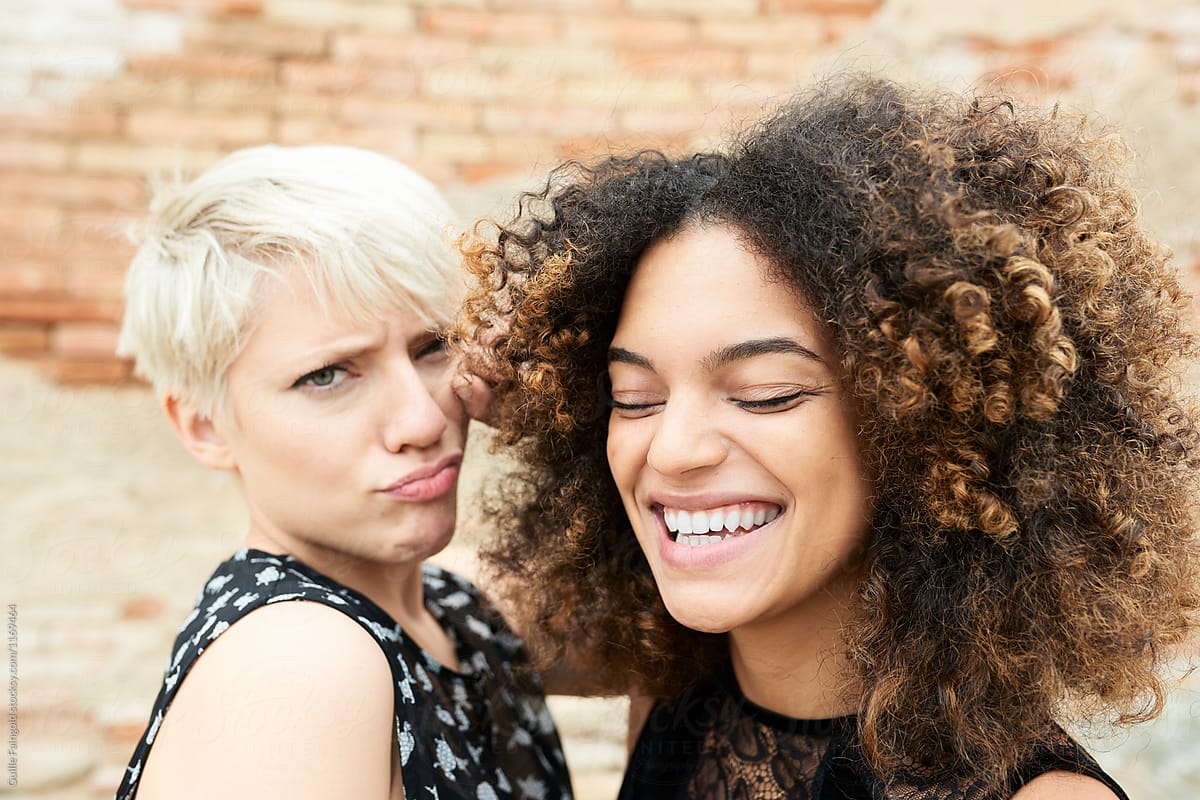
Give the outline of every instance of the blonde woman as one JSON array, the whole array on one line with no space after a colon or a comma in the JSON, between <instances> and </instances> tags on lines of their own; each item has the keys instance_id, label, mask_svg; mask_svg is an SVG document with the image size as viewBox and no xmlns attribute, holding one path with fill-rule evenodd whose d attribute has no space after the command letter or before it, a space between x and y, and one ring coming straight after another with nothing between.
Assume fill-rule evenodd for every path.
<instances>
[{"instance_id":1,"label":"blonde woman","mask_svg":"<svg viewBox=\"0 0 1200 800\"><path fill-rule=\"evenodd\" d=\"M452 214L437 191L419 175L384 156L344 147L260 147L234 153L188 184L166 188L152 202L153 219L129 271L122 347L160 394L168 420L185 448L204 466L234 475L245 500L249 518L244 547L218 566L186 619L170 656L163 685L117 798L164 798L557 798L571 796L561 749L535 677L513 667L525 659L520 641L470 583L423 562L446 546L454 529L456 484L468 421L450 386L453 370L440 337L459 297L461 279L444 230Z\"/></svg>"}]
</instances>

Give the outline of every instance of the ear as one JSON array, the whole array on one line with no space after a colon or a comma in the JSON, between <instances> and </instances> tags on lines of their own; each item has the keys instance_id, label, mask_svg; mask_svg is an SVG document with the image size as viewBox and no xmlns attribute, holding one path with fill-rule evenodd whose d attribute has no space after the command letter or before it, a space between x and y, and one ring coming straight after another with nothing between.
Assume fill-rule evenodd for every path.
<instances>
[{"instance_id":1,"label":"ear","mask_svg":"<svg viewBox=\"0 0 1200 800\"><path fill-rule=\"evenodd\" d=\"M208 416L201 414L193 403L168 395L163 398L164 411L173 429L187 451L200 462L210 468L220 470L232 470L236 468L236 463L226 440Z\"/></svg>"}]
</instances>

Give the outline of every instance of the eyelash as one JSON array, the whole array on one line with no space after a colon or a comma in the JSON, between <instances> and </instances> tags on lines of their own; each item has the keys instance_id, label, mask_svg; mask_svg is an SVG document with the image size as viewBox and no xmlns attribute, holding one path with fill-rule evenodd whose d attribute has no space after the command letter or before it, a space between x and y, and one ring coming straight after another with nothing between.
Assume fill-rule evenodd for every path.
<instances>
[{"instance_id":1,"label":"eyelash","mask_svg":"<svg viewBox=\"0 0 1200 800\"><path fill-rule=\"evenodd\" d=\"M310 387L312 390L325 392L334 390L342 385L344 381L337 381L324 385L319 385L312 383L313 377L325 371L333 371L336 373L347 373L349 370L343 365L339 363L329 363L307 373L296 380L291 388L299 388Z\"/></svg>"},{"instance_id":2,"label":"eyelash","mask_svg":"<svg viewBox=\"0 0 1200 800\"><path fill-rule=\"evenodd\" d=\"M772 410L789 404L802 398L814 396L815 392L807 390L800 390L787 395L756 400L733 400L740 407L747 410Z\"/></svg>"},{"instance_id":3,"label":"eyelash","mask_svg":"<svg viewBox=\"0 0 1200 800\"><path fill-rule=\"evenodd\" d=\"M803 398L814 396L818 393L810 390L800 390L790 394L758 400L733 400L740 408L750 411L767 411L779 409ZM610 397L607 402L610 409L629 412L644 412L662 405L662 403L647 403L643 404L623 403Z\"/></svg>"},{"instance_id":4,"label":"eyelash","mask_svg":"<svg viewBox=\"0 0 1200 800\"><path fill-rule=\"evenodd\" d=\"M446 342L443 333L439 331L428 341L422 344L415 352L416 358L422 358L427 356L445 352L447 348Z\"/></svg>"},{"instance_id":5,"label":"eyelash","mask_svg":"<svg viewBox=\"0 0 1200 800\"><path fill-rule=\"evenodd\" d=\"M319 385L312 383L313 377L328 370L332 370L338 373L349 373L350 369L345 365L339 362L332 362L324 365L303 375L293 383L292 388L310 387L316 391L333 391L343 384L344 380L324 385ZM422 343L415 351L415 358L420 359L445 353L447 349L445 339L441 332L437 332L431 339Z\"/></svg>"}]
</instances>

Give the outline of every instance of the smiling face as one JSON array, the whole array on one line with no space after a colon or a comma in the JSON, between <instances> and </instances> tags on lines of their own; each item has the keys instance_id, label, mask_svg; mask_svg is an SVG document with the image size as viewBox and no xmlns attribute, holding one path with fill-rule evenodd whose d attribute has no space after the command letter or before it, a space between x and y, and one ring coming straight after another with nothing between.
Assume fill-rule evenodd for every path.
<instances>
[{"instance_id":1,"label":"smiling face","mask_svg":"<svg viewBox=\"0 0 1200 800\"><path fill-rule=\"evenodd\" d=\"M227 467L238 474L250 512L250 546L293 555L321 570L338 573L355 564L411 563L439 551L449 541L455 521L455 489L467 423L463 409L451 390L451 362L436 334L414 315L396 312L370 323L353 322L326 312L299 269L265 286L255 329L227 373L228 411L219 415L212 425L227 454Z\"/></svg>"},{"instance_id":2,"label":"smiling face","mask_svg":"<svg viewBox=\"0 0 1200 800\"><path fill-rule=\"evenodd\" d=\"M761 261L742 247L736 232L726 226L691 227L651 247L641 259L627 291L609 355L612 402L607 449L612 475L670 614L684 626L707 632L738 631L773 623L808 625L829 622L855 591L867 535L871 487L861 467L854 415L838 381L839 361L824 332L803 301L778 282L768 283Z\"/></svg>"}]
</instances>

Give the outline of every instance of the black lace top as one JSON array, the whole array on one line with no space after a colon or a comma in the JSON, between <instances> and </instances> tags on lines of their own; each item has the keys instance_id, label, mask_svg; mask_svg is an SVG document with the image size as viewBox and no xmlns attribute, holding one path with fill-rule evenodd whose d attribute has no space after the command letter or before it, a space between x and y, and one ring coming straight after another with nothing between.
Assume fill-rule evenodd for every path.
<instances>
[{"instance_id":1,"label":"black lace top","mask_svg":"<svg viewBox=\"0 0 1200 800\"><path fill-rule=\"evenodd\" d=\"M243 549L218 567L199 595L195 608L181 628L147 729L135 751L117 794L117 800L134 800L140 774L164 716L190 668L214 639L251 611L275 602L302 601L321 603L347 615L371 634L387 657L394 682L394 735L401 765L406 798L493 800L570 800L571 790L560 742L533 673L524 669L519 682L513 668L526 660L522 643L473 585L453 574L426 564L423 576L425 603L453 642L461 665L458 672L443 666L416 644L391 617L368 598L292 558Z\"/></svg>"},{"instance_id":2,"label":"black lace top","mask_svg":"<svg viewBox=\"0 0 1200 800\"><path fill-rule=\"evenodd\" d=\"M639 798L705 800L985 800L987 796L978 786L917 782L883 788L854 747L855 718L851 717L815 720L792 719L765 709L744 698L731 676L699 685L671 703L660 703L652 710L631 756L619 796L620 800ZM1037 776L1053 770L1064 770L1094 777L1109 787L1121 800L1129 798L1064 731L1060 745L1040 753L1023 767L1011 788L1012 793Z\"/></svg>"}]
</instances>

